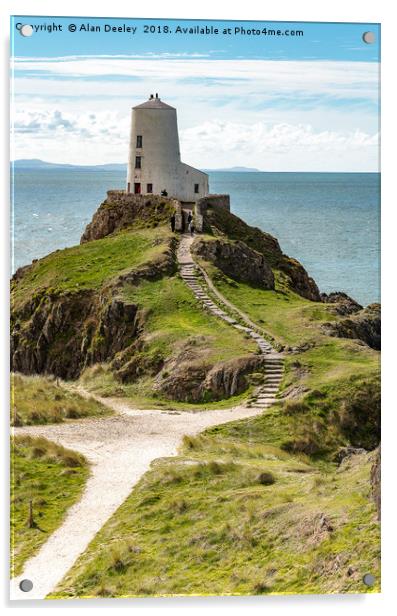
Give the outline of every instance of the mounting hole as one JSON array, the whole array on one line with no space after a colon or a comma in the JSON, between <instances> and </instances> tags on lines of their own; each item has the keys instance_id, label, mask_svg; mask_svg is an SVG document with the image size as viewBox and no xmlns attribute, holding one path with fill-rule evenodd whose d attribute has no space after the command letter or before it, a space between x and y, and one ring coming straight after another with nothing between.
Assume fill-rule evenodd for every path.
<instances>
[{"instance_id":1,"label":"mounting hole","mask_svg":"<svg viewBox=\"0 0 397 616\"><path fill-rule=\"evenodd\" d=\"M33 32L33 28L31 25L25 24L26 25L22 25L20 29L20 34L25 37L29 37L32 36Z\"/></svg>"},{"instance_id":2,"label":"mounting hole","mask_svg":"<svg viewBox=\"0 0 397 616\"><path fill-rule=\"evenodd\" d=\"M20 590L24 592L29 592L31 591L33 587L33 583L32 581L28 579L25 579L21 581L19 585Z\"/></svg>"},{"instance_id":3,"label":"mounting hole","mask_svg":"<svg viewBox=\"0 0 397 616\"><path fill-rule=\"evenodd\" d=\"M375 578L372 574L368 573L363 576L363 581L366 586L371 587L373 586L375 582Z\"/></svg>"},{"instance_id":4,"label":"mounting hole","mask_svg":"<svg viewBox=\"0 0 397 616\"><path fill-rule=\"evenodd\" d=\"M362 36L363 41L367 44L373 44L375 41L375 33L371 31L366 31L368 32L364 32L364 33Z\"/></svg>"}]
</instances>

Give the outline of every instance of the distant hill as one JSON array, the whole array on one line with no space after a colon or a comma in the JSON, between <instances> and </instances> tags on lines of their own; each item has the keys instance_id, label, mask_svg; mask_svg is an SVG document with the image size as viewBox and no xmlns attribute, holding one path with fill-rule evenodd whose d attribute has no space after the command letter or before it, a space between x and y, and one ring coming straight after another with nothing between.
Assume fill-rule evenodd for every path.
<instances>
[{"instance_id":1,"label":"distant hill","mask_svg":"<svg viewBox=\"0 0 397 616\"><path fill-rule=\"evenodd\" d=\"M96 170L119 171L123 171L126 169L127 163L113 163L98 165L77 165L62 163L53 163L41 160L42 159L20 159L13 162L14 168L19 169L33 170L38 169L80 169L93 171ZM211 172L260 172L261 170L255 168L236 166L237 167L210 169L205 169L202 171Z\"/></svg>"},{"instance_id":2,"label":"distant hill","mask_svg":"<svg viewBox=\"0 0 397 616\"><path fill-rule=\"evenodd\" d=\"M236 167L223 168L211 169L206 169L203 171L211 172L215 172L213 171L220 172L261 172L261 170L254 168L238 166L234 166Z\"/></svg>"},{"instance_id":3,"label":"distant hill","mask_svg":"<svg viewBox=\"0 0 397 616\"><path fill-rule=\"evenodd\" d=\"M127 163L112 163L100 165L77 165L58 163L54 163L43 161L39 159L19 159L12 163L16 169L28 169L32 170L37 169L70 169L97 170L120 171L125 171Z\"/></svg>"}]
</instances>

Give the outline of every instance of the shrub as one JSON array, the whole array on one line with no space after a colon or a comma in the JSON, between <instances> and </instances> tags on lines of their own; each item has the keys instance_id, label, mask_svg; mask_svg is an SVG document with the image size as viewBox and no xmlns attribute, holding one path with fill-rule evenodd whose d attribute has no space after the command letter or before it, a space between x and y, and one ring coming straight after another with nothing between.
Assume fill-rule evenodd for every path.
<instances>
[{"instance_id":1,"label":"shrub","mask_svg":"<svg viewBox=\"0 0 397 616\"><path fill-rule=\"evenodd\" d=\"M271 485L275 483L275 479L274 475L270 472L262 472L258 477L258 482L262 485Z\"/></svg>"},{"instance_id":2,"label":"shrub","mask_svg":"<svg viewBox=\"0 0 397 616\"><path fill-rule=\"evenodd\" d=\"M320 453L321 447L314 438L310 436L306 436L306 437L299 439L287 441L281 445L281 449L290 453L303 453L310 456Z\"/></svg>"},{"instance_id":3,"label":"shrub","mask_svg":"<svg viewBox=\"0 0 397 616\"><path fill-rule=\"evenodd\" d=\"M381 406L380 382L378 378L361 384L360 388L354 389L345 395L341 403L339 413L338 412L341 431L349 440L352 445L356 447L362 447L368 450L376 448L380 442Z\"/></svg>"},{"instance_id":4,"label":"shrub","mask_svg":"<svg viewBox=\"0 0 397 616\"><path fill-rule=\"evenodd\" d=\"M309 411L309 407L308 406L305 402L301 401L291 400L286 400L283 405L283 412L288 415L295 415L301 413L305 413Z\"/></svg>"}]
</instances>

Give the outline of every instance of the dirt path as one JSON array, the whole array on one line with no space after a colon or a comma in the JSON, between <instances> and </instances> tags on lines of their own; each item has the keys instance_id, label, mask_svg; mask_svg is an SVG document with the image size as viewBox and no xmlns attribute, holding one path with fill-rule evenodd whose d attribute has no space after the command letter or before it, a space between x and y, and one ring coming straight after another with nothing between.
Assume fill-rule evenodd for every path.
<instances>
[{"instance_id":1,"label":"dirt path","mask_svg":"<svg viewBox=\"0 0 397 616\"><path fill-rule=\"evenodd\" d=\"M149 468L152 461L158 458L176 455L184 435L195 435L209 427L257 415L273 403L282 373L281 358L261 336L251 328L240 325L211 300L206 290L197 283L190 248L193 238L186 234L182 236L178 253L182 277L205 308L234 327L245 331L255 339L262 353L266 353L269 360L267 382L250 408L246 406L238 406L230 409L198 412L183 412L152 410L140 410L132 407L122 399L96 398L115 411L115 415L107 418L76 421L68 423L19 428L14 429L14 435L42 436L71 449L82 453L91 464L91 473L80 500L69 509L63 523L49 538L36 555L26 562L23 573L11 581L11 599L43 599L54 589L107 520L125 500L134 486ZM20 591L19 584L24 578L33 581L33 589L27 593Z\"/></svg>"},{"instance_id":2,"label":"dirt path","mask_svg":"<svg viewBox=\"0 0 397 616\"><path fill-rule=\"evenodd\" d=\"M62 525L53 533L35 556L26 562L23 573L11 581L11 599L42 599L55 588L106 521L126 499L135 485L156 458L175 455L184 435L195 435L210 426L257 415L261 410L236 407L232 409L192 413L188 412L175 413L155 410L139 411L118 400L102 399L103 403L108 405L116 411L116 415L103 419L83 420L76 422L14 429L14 434L42 436L85 455L91 465L91 475L80 500L70 508ZM18 585L24 578L33 581L33 589L28 593L21 592Z\"/></svg>"}]
</instances>

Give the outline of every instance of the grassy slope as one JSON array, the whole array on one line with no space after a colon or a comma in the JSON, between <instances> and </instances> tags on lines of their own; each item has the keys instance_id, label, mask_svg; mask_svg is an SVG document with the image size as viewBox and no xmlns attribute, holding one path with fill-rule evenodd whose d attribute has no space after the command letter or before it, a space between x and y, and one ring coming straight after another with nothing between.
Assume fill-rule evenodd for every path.
<instances>
[{"instance_id":1,"label":"grassy slope","mask_svg":"<svg viewBox=\"0 0 397 616\"><path fill-rule=\"evenodd\" d=\"M200 361L211 362L226 361L235 357L244 356L257 350L256 344L248 337L235 332L231 335L230 327L203 309L192 293L178 276L174 276L156 281L142 281L138 287L126 286L123 291L124 298L138 304L147 314L145 323L144 346L142 353L142 361L159 356L165 359L175 357L187 341L191 342L196 352L202 356ZM123 395L142 408L166 406L176 408L180 407L193 409L229 407L247 396L248 391L239 396L218 402L208 402L204 404L177 403L153 394L153 377L145 376L130 384L116 383L109 370L98 368L86 370L81 379L84 386L103 395Z\"/></svg>"},{"instance_id":2,"label":"grassy slope","mask_svg":"<svg viewBox=\"0 0 397 616\"><path fill-rule=\"evenodd\" d=\"M209 264L205 264L207 271L223 295L243 311L278 343L284 346L298 347L307 343L308 349L286 357L287 370L291 363L301 362L307 370L304 380L308 386L313 387L336 378L357 374L357 372L369 374L379 367L379 353L356 341L325 336L320 329L321 323L338 319L327 304L306 300L289 289L286 285L282 274L276 272L276 289L272 291L263 290L229 279Z\"/></svg>"},{"instance_id":3,"label":"grassy slope","mask_svg":"<svg viewBox=\"0 0 397 616\"><path fill-rule=\"evenodd\" d=\"M141 265L153 259L164 250L166 240L171 237L170 231L165 227L159 227L154 230L150 229L137 230L132 233L127 231L121 232L113 236L57 251L37 261L16 285L12 298L14 307L17 308L25 302L27 297L36 295L44 290L56 292L70 292L83 289L94 290L99 288L116 275Z\"/></svg>"},{"instance_id":4,"label":"grassy slope","mask_svg":"<svg viewBox=\"0 0 397 616\"><path fill-rule=\"evenodd\" d=\"M182 345L190 341L202 356L202 360L214 363L246 355L257 350L255 343L250 339L236 332L231 337L230 327L204 311L191 292L177 275L156 281L143 281L137 286L126 285L119 291L125 299L136 303L146 315L145 332L145 347L142 352L142 363L160 355L163 359L171 358L179 353ZM14 309L20 308L27 298L43 293L50 294L66 293L81 290L98 290L124 271L133 269L156 258L168 247L168 241L173 236L166 225L152 228L126 230L105 238L55 252L36 262L14 286L12 300ZM134 383L126 386L116 381L108 368L104 365L101 370L89 368L83 376L82 383L90 390L103 395L127 395L134 403L144 407L162 407L168 402L153 395L153 378L146 375ZM248 392L227 401L208 403L205 408L227 407L246 397ZM203 405L187 404L188 408L197 409ZM187 406L172 402L175 407Z\"/></svg>"},{"instance_id":5,"label":"grassy slope","mask_svg":"<svg viewBox=\"0 0 397 616\"><path fill-rule=\"evenodd\" d=\"M11 375L11 424L18 426L53 423L59 423L69 419L77 419L94 416L104 416L112 413L109 409L92 398L85 398L73 391L66 389L47 377L37 375L29 376L15 374Z\"/></svg>"},{"instance_id":6,"label":"grassy slope","mask_svg":"<svg viewBox=\"0 0 397 616\"><path fill-rule=\"evenodd\" d=\"M81 455L41 438L25 437L15 437L11 450L11 564L12 576L18 575L21 571L24 562L34 554L60 524L68 509L80 496L89 472L85 459ZM29 503L30 499L33 504L34 527L28 528Z\"/></svg>"},{"instance_id":7,"label":"grassy slope","mask_svg":"<svg viewBox=\"0 0 397 616\"><path fill-rule=\"evenodd\" d=\"M379 532L374 505L369 497L369 462L366 458L354 459L337 471L329 465L314 463L304 456L296 457L262 441L252 441L246 421L217 428L196 439L186 438L182 455L175 460L160 460L149 472L117 512L101 530L57 590L55 596L66 597L161 595L364 592L369 591L362 583L362 576L370 570L378 580L373 590L379 589ZM273 485L262 485L260 475L265 472L273 475Z\"/></svg>"},{"instance_id":8,"label":"grassy slope","mask_svg":"<svg viewBox=\"0 0 397 616\"><path fill-rule=\"evenodd\" d=\"M339 447L349 443L349 434L344 432L339 414L341 408L357 408L357 395L378 380L379 354L356 342L327 337L320 332L318 324L333 317L326 306L304 300L284 287L281 281L276 292L263 291L217 278L217 285L224 294L284 345L315 343L314 347L287 356L284 388L297 384L306 388L296 402L282 402L256 418L213 428L198 439L187 439L181 456L175 460L159 461L99 534L61 585L58 596L103 596L181 594L220 594L367 592L379 590L379 527L370 493L371 455L357 456L339 468L331 461L333 452ZM297 442L316 446L311 457L290 448L288 444ZM368 570L374 573L377 582L373 590L363 586L362 577ZM271 472L276 483L266 486L257 481L261 472Z\"/></svg>"}]
</instances>

